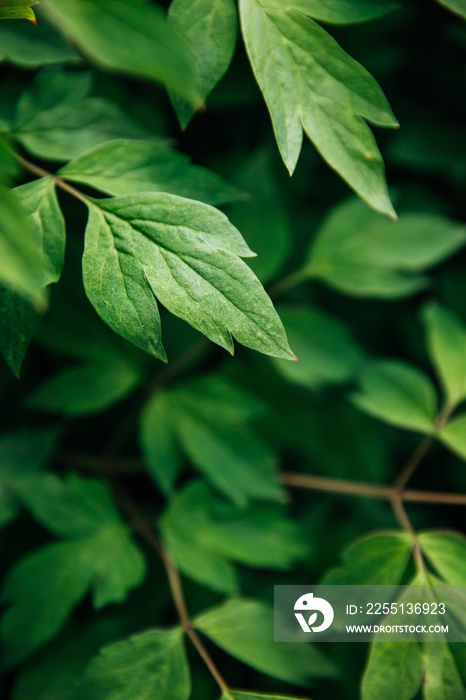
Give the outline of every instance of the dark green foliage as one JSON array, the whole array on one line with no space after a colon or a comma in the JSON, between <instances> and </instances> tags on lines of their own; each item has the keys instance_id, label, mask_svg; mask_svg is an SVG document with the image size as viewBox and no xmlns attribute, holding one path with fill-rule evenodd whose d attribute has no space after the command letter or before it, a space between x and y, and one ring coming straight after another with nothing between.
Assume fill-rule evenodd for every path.
<instances>
[{"instance_id":1,"label":"dark green foliage","mask_svg":"<svg viewBox=\"0 0 466 700\"><path fill-rule=\"evenodd\" d=\"M465 140L466 96L464 77L466 4L461 0L87 0L0 0L0 43L0 355L0 561L0 695L11 700L231 700L466 700L466 644L412 641L346 645L273 642L274 584L407 585L402 601L414 600L420 583L434 596L436 584L466 586L465 494L466 430ZM449 588L450 612L466 630L464 599Z\"/></svg>"}]
</instances>

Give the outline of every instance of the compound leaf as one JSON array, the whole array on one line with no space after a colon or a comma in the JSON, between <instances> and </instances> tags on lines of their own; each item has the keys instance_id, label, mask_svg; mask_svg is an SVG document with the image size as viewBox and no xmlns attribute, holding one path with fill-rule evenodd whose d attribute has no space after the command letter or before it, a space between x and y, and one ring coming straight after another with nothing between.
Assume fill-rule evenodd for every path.
<instances>
[{"instance_id":1,"label":"compound leaf","mask_svg":"<svg viewBox=\"0 0 466 700\"><path fill-rule=\"evenodd\" d=\"M237 27L237 14L234 0L172 0L169 11L169 18L177 27L191 49L196 59L196 71L198 75L198 84L201 97L204 100L227 70L232 59L236 43ZM179 119L181 126L185 128L193 116L194 110L193 106L172 92L171 98Z\"/></svg>"},{"instance_id":2,"label":"compound leaf","mask_svg":"<svg viewBox=\"0 0 466 700\"><path fill-rule=\"evenodd\" d=\"M427 434L432 433L435 426L436 404L436 395L434 387L428 377L418 369L400 361L390 360L379 360L369 365L361 374L359 381L359 390L351 395L351 402L364 412L394 426Z\"/></svg>"},{"instance_id":3,"label":"compound leaf","mask_svg":"<svg viewBox=\"0 0 466 700\"><path fill-rule=\"evenodd\" d=\"M91 202L83 262L83 274L86 293L99 314L116 332L158 358L166 359L161 340L160 321L156 298L172 313L185 320L215 343L233 353L233 337L245 346L266 354L293 359L283 327L268 296L255 276L238 256L246 257L252 254L238 231L231 225L223 214L205 204L162 193L149 193Z\"/></svg>"},{"instance_id":4,"label":"compound leaf","mask_svg":"<svg viewBox=\"0 0 466 700\"><path fill-rule=\"evenodd\" d=\"M257 600L233 598L220 606L201 613L194 621L195 626L223 650L259 671L289 683L297 685L307 685L308 679L312 677L326 678L334 676L334 667L313 644L274 643L273 638L273 608Z\"/></svg>"},{"instance_id":5,"label":"compound leaf","mask_svg":"<svg viewBox=\"0 0 466 700\"><path fill-rule=\"evenodd\" d=\"M463 247L466 241L465 227L441 216L431 214L403 213L397 222L391 222L369 210L363 203L355 199L348 199L331 211L313 241L302 275L318 279L343 293L357 296L390 299L402 298L416 293L428 284L426 278L417 274L440 262Z\"/></svg>"},{"instance_id":6,"label":"compound leaf","mask_svg":"<svg viewBox=\"0 0 466 700\"><path fill-rule=\"evenodd\" d=\"M191 164L188 157L179 152L150 141L133 141L117 139L103 144L76 158L62 168L58 174L66 180L83 183L110 195L126 195L144 192L156 192L160 191L205 202L214 205L218 205L244 198L244 194L215 173L203 167Z\"/></svg>"},{"instance_id":7,"label":"compound leaf","mask_svg":"<svg viewBox=\"0 0 466 700\"><path fill-rule=\"evenodd\" d=\"M383 162L372 133L365 120L381 126L397 126L397 122L380 88L372 76L346 53L327 32L302 12L309 14L303 2L297 4L292 0L283 4L276 0L266 3L262 0L240 0L241 26L248 54L256 77L270 112L277 142L284 161L290 173L294 171L302 145L303 129L327 163L373 208L392 217L396 217L387 191Z\"/></svg>"}]
</instances>

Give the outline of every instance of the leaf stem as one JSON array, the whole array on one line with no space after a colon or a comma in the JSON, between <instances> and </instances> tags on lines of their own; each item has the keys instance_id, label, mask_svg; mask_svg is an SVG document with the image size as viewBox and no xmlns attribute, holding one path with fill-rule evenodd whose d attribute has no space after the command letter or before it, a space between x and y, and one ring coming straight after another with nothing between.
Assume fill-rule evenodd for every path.
<instances>
[{"instance_id":1,"label":"leaf stem","mask_svg":"<svg viewBox=\"0 0 466 700\"><path fill-rule=\"evenodd\" d=\"M56 186L67 192L69 194L88 206L90 202L90 200L78 190L66 182L58 176L38 166L24 158L14 151L12 149L11 152L14 157L25 169L39 177L51 177L55 182Z\"/></svg>"}]
</instances>

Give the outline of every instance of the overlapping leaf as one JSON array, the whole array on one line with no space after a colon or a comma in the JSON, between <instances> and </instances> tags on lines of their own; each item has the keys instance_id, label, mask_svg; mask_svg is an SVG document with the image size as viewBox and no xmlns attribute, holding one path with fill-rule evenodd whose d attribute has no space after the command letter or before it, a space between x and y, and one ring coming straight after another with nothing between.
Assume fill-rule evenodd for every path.
<instances>
[{"instance_id":1,"label":"overlapping leaf","mask_svg":"<svg viewBox=\"0 0 466 700\"><path fill-rule=\"evenodd\" d=\"M66 180L84 183L96 189L112 195L126 195L144 192L155 192L160 191L202 201L209 204L218 205L244 198L244 194L238 189L213 172L205 168L190 163L188 157L181 153L153 142L141 140L135 141L116 139L103 144L76 158L62 168L58 174Z\"/></svg>"},{"instance_id":2,"label":"overlapping leaf","mask_svg":"<svg viewBox=\"0 0 466 700\"><path fill-rule=\"evenodd\" d=\"M90 210L83 261L83 277L87 295L99 314L116 332L158 358L167 359L162 344L157 299L172 313L185 320L211 340L233 353L233 337L241 344L269 355L293 359L282 325L269 298L253 273L239 258L253 255L239 233L220 212L204 204L166 194L148 193L89 202Z\"/></svg>"},{"instance_id":3,"label":"overlapping leaf","mask_svg":"<svg viewBox=\"0 0 466 700\"><path fill-rule=\"evenodd\" d=\"M366 120L380 126L392 127L398 125L380 88L372 76L346 53L327 32L306 15L312 15L312 6L308 9L305 3L292 0L282 3L277 0L240 0L241 27L252 67L270 112L277 142L284 161L290 173L294 171L301 149L304 130L322 156L365 201L382 213L395 217L386 186L383 161Z\"/></svg>"},{"instance_id":4,"label":"overlapping leaf","mask_svg":"<svg viewBox=\"0 0 466 700\"><path fill-rule=\"evenodd\" d=\"M37 0L1 0L0 5L0 19L27 19L35 23L35 15L32 7L38 4Z\"/></svg>"}]
</instances>

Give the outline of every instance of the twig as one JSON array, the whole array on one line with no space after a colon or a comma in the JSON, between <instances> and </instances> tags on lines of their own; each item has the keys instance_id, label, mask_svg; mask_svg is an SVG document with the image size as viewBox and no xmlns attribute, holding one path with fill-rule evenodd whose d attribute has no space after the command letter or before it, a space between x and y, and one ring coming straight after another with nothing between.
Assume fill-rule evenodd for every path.
<instances>
[{"instance_id":1,"label":"twig","mask_svg":"<svg viewBox=\"0 0 466 700\"><path fill-rule=\"evenodd\" d=\"M78 190L70 185L58 176L30 162L12 150L11 152L15 159L26 169L39 177L52 177L58 187L65 191L72 196L84 203L86 206L90 204L90 200Z\"/></svg>"},{"instance_id":2,"label":"twig","mask_svg":"<svg viewBox=\"0 0 466 700\"><path fill-rule=\"evenodd\" d=\"M292 487L301 488L357 497L386 500L391 501L396 493L395 487L391 486L380 485L311 475L285 472L281 474L281 480L284 485ZM466 494L460 494L414 490L404 490L401 496L401 501L416 502L430 504L461 505L466 506Z\"/></svg>"},{"instance_id":3,"label":"twig","mask_svg":"<svg viewBox=\"0 0 466 700\"><path fill-rule=\"evenodd\" d=\"M231 696L229 688L199 636L193 625L186 606L180 576L177 568L152 525L150 521L145 518L137 505L127 493L119 487L118 483L114 477L105 478L110 485L114 494L122 509L126 514L134 531L138 532L159 554L164 565L174 604L181 624L183 628L206 665L211 674L224 694Z\"/></svg>"},{"instance_id":4,"label":"twig","mask_svg":"<svg viewBox=\"0 0 466 700\"><path fill-rule=\"evenodd\" d=\"M397 478L394 483L394 487L396 491L402 492L405 486L412 476L428 452L435 442L436 438L436 434L432 434L424 439L420 444L406 464Z\"/></svg>"}]
</instances>

